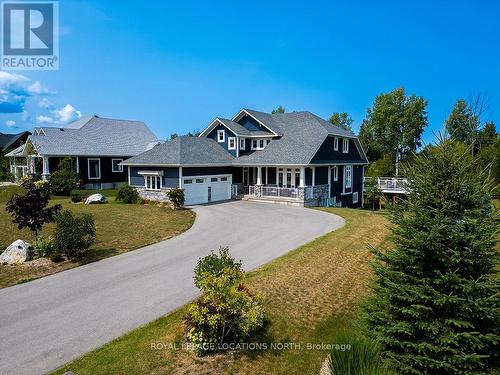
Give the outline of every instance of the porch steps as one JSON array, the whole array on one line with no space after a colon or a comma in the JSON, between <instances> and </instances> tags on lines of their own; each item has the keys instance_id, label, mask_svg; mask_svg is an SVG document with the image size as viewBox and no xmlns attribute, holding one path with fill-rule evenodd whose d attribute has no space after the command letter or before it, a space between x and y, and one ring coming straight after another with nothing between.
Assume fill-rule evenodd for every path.
<instances>
[{"instance_id":1,"label":"porch steps","mask_svg":"<svg viewBox=\"0 0 500 375\"><path fill-rule=\"evenodd\" d=\"M304 206L304 202L298 201L295 199L290 199L279 197L280 198L266 197L256 197L244 195L241 199L245 201L267 203L285 205L298 207L302 207Z\"/></svg>"}]
</instances>

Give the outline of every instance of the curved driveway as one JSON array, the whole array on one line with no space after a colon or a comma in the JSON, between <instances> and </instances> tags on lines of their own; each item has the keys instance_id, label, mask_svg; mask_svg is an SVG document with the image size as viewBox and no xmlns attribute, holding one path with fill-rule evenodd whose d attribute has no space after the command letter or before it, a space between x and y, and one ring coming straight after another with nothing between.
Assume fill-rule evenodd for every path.
<instances>
[{"instance_id":1,"label":"curved driveway","mask_svg":"<svg viewBox=\"0 0 500 375\"><path fill-rule=\"evenodd\" d=\"M340 217L315 210L240 201L195 207L197 218L192 228L186 232L172 239L27 283L0 290L0 374L38 374L50 371L81 355L173 310L196 297L198 293L192 282L193 270L198 258L221 246L229 246L232 255L237 259L242 259L245 269L253 269L315 238L342 226L345 222ZM124 235L135 235L127 232L127 228L123 228Z\"/></svg>"}]
</instances>

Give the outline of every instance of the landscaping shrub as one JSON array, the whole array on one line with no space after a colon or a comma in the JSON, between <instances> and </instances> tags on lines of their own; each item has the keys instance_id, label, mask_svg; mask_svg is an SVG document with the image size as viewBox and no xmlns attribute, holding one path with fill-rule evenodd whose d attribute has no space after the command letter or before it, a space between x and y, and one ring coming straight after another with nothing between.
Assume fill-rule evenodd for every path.
<instances>
[{"instance_id":1,"label":"landscaping shrub","mask_svg":"<svg viewBox=\"0 0 500 375\"><path fill-rule=\"evenodd\" d=\"M32 243L32 247L35 255L37 256L35 257L52 257L55 253L55 249L54 242L52 237L49 237L45 238L41 237L36 240Z\"/></svg>"},{"instance_id":2,"label":"landscaping shrub","mask_svg":"<svg viewBox=\"0 0 500 375\"><path fill-rule=\"evenodd\" d=\"M12 182L15 180L14 176L10 171L10 167L9 160L8 158L4 156L0 156L0 182Z\"/></svg>"},{"instance_id":3,"label":"landscaping shrub","mask_svg":"<svg viewBox=\"0 0 500 375\"><path fill-rule=\"evenodd\" d=\"M73 167L73 162L71 158L64 158L59 164L58 170L52 173L50 177L50 182L52 190L55 195L61 195L65 196L69 195L72 190L77 188L79 183L79 178L76 172Z\"/></svg>"},{"instance_id":4,"label":"landscaping shrub","mask_svg":"<svg viewBox=\"0 0 500 375\"><path fill-rule=\"evenodd\" d=\"M77 191L72 191L70 195L72 203L78 203L82 201L83 199L83 194Z\"/></svg>"},{"instance_id":5,"label":"landscaping shrub","mask_svg":"<svg viewBox=\"0 0 500 375\"><path fill-rule=\"evenodd\" d=\"M6 209L14 218L12 222L18 224L18 229L28 228L35 233L35 238L38 239L38 233L42 228L45 223L52 222L57 214L59 213L62 207L59 203L48 208L50 197L50 189L49 184L36 184L26 179L21 186L27 191L24 195L14 194L7 203Z\"/></svg>"},{"instance_id":6,"label":"landscaping shrub","mask_svg":"<svg viewBox=\"0 0 500 375\"><path fill-rule=\"evenodd\" d=\"M96 237L96 231L93 216L89 214L82 214L84 215L73 217L71 210L64 210L56 219L56 226L54 238L54 244L56 252L66 255L69 258L76 258L82 256L94 242Z\"/></svg>"},{"instance_id":7,"label":"landscaping shrub","mask_svg":"<svg viewBox=\"0 0 500 375\"><path fill-rule=\"evenodd\" d=\"M218 254L212 253L206 257L199 260L195 270L195 284L203 294L197 301L189 305L185 319L187 330L187 336L196 354L200 355L210 352L215 352L225 349L223 345L229 343L240 342L248 337L262 326L264 322L264 312L261 303L261 297L250 292L241 282L244 277L244 272L241 267L241 262L234 261L230 256L228 248L221 248Z\"/></svg>"},{"instance_id":8,"label":"landscaping shrub","mask_svg":"<svg viewBox=\"0 0 500 375\"><path fill-rule=\"evenodd\" d=\"M129 204L132 203L137 203L139 200L139 195L137 191L131 186L127 184L123 184L119 189L117 194L116 197L116 201Z\"/></svg>"},{"instance_id":9,"label":"landscaping shrub","mask_svg":"<svg viewBox=\"0 0 500 375\"><path fill-rule=\"evenodd\" d=\"M394 248L374 252L376 259L374 270L376 277L373 287L374 294L365 307L367 321L372 334L381 342L383 354L398 372L405 374L489 374L497 361L500 326L498 280L494 270L499 258L495 247L500 220L498 213L492 206L491 195L493 184L485 171L478 167L468 147L443 139L440 144L424 155L416 157L411 165L406 166L405 174L409 179L409 195L390 210Z\"/></svg>"},{"instance_id":10,"label":"landscaping shrub","mask_svg":"<svg viewBox=\"0 0 500 375\"><path fill-rule=\"evenodd\" d=\"M182 208L184 206L185 198L184 194L184 190L182 189L174 188L176 189L170 189L167 193L167 195L173 206L176 209Z\"/></svg>"},{"instance_id":11,"label":"landscaping shrub","mask_svg":"<svg viewBox=\"0 0 500 375\"><path fill-rule=\"evenodd\" d=\"M353 333L353 330L341 330L337 335L332 345L332 349L328 358L330 371L332 375L395 375L395 372L391 371L383 362L379 344L375 341L359 334Z\"/></svg>"}]
</instances>

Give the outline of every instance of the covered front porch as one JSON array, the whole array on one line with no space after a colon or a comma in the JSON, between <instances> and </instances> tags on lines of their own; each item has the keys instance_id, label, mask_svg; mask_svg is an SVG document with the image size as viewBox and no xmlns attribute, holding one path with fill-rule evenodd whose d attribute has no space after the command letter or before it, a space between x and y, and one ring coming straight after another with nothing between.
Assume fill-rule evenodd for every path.
<instances>
[{"instance_id":1,"label":"covered front porch","mask_svg":"<svg viewBox=\"0 0 500 375\"><path fill-rule=\"evenodd\" d=\"M326 166L317 168L313 166L309 167L303 166L256 166L254 167L242 167L238 176L234 179L242 182L237 183L233 183L233 197L237 197L248 200L256 200L300 206L328 205L328 201L330 194L330 168Z\"/></svg>"}]
</instances>

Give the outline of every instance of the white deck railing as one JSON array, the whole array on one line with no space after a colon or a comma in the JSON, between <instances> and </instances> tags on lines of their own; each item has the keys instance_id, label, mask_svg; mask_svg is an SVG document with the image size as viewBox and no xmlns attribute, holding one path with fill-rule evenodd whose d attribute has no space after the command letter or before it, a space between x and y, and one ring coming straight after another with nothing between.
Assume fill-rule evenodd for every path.
<instances>
[{"instance_id":1,"label":"white deck railing","mask_svg":"<svg viewBox=\"0 0 500 375\"><path fill-rule=\"evenodd\" d=\"M405 178L380 177L377 178L365 177L364 181L376 180L378 188L383 192L407 193L407 188L408 180Z\"/></svg>"},{"instance_id":2,"label":"white deck railing","mask_svg":"<svg viewBox=\"0 0 500 375\"><path fill-rule=\"evenodd\" d=\"M264 197L273 197L294 198L298 198L299 194L298 193L298 189L296 188L290 188L271 186L262 186L261 189L261 195Z\"/></svg>"}]
</instances>

